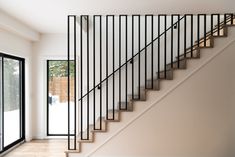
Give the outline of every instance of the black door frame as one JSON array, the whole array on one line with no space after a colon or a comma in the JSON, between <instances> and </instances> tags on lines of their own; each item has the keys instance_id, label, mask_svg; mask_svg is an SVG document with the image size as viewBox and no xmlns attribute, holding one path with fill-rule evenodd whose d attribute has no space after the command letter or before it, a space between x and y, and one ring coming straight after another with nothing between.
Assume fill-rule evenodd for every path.
<instances>
[{"instance_id":1,"label":"black door frame","mask_svg":"<svg viewBox=\"0 0 235 157\"><path fill-rule=\"evenodd\" d=\"M62 133L58 134L50 133L49 130L49 62L52 61L63 61L68 62L68 60L64 59L48 59L47 61L46 59L47 65L46 64L47 72L47 88L46 86L47 92L46 91L47 95L47 102L46 106L47 104L46 108L47 112L46 110L46 124L47 122L46 127L47 125L46 132L47 136L63 136L67 137L68 135L68 133ZM72 134L70 135L75 135L73 134ZM73 61L72 59L71 61Z\"/></svg>"},{"instance_id":2,"label":"black door frame","mask_svg":"<svg viewBox=\"0 0 235 157\"><path fill-rule=\"evenodd\" d=\"M1 110L2 108L2 123L1 121L2 127L1 125L2 131L1 129L2 135L2 141L1 145L2 147L0 153L0 154L8 150L21 142L25 141L25 59L20 57L15 56L3 53L0 52L0 57L2 58L1 62L2 66L2 103ZM6 146L4 146L4 96L4 75L4 58L13 59L18 61L21 63L19 68L20 74L20 92L21 90L20 97L21 101L20 106L20 138L17 140Z\"/></svg>"}]
</instances>

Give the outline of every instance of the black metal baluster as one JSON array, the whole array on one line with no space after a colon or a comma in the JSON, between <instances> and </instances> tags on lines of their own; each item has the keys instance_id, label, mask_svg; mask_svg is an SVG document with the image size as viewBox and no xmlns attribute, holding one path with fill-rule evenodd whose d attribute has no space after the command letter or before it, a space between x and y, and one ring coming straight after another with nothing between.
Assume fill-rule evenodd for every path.
<instances>
[{"instance_id":1,"label":"black metal baluster","mask_svg":"<svg viewBox=\"0 0 235 157\"><path fill-rule=\"evenodd\" d=\"M213 32L213 18L214 14L211 14L211 35L212 37L214 33Z\"/></svg>"},{"instance_id":2,"label":"black metal baluster","mask_svg":"<svg viewBox=\"0 0 235 157\"><path fill-rule=\"evenodd\" d=\"M106 17L106 79L108 76L108 14ZM108 103L108 78L106 81L106 119L109 120L108 115L108 108L109 110Z\"/></svg>"},{"instance_id":3,"label":"black metal baluster","mask_svg":"<svg viewBox=\"0 0 235 157\"><path fill-rule=\"evenodd\" d=\"M132 67L132 99L134 99L134 60L133 62L134 57L133 59L134 53L134 15L132 15L132 57L131 61Z\"/></svg>"},{"instance_id":4,"label":"black metal baluster","mask_svg":"<svg viewBox=\"0 0 235 157\"><path fill-rule=\"evenodd\" d=\"M206 47L207 36L206 27L207 25L206 14L202 16L204 16L204 46Z\"/></svg>"},{"instance_id":5,"label":"black metal baluster","mask_svg":"<svg viewBox=\"0 0 235 157\"><path fill-rule=\"evenodd\" d=\"M70 70L69 65L67 69L68 71L68 90L67 88L68 92L68 150L70 150L70 103L69 98L70 100L69 96L70 98L70 90L69 86L70 88L69 74ZM67 34L68 32L67 36L68 40L67 38L68 42L68 51L67 49L68 53L67 51L68 55L67 53L68 57L67 55L68 59L68 63L66 64L69 64L70 58L70 16L68 16L67 23L68 21L67 25L68 27Z\"/></svg>"},{"instance_id":6,"label":"black metal baluster","mask_svg":"<svg viewBox=\"0 0 235 157\"><path fill-rule=\"evenodd\" d=\"M100 16L100 86L98 87L100 90L100 130L102 130L102 117L101 119L102 115L102 89L101 85L102 77L102 17L100 14L99 18Z\"/></svg>"},{"instance_id":7,"label":"black metal baluster","mask_svg":"<svg viewBox=\"0 0 235 157\"><path fill-rule=\"evenodd\" d=\"M80 35L81 39L80 40L80 49L81 53L80 51L81 55L81 80L80 78L81 82L81 140L83 140L83 30L82 32L83 24L83 16L80 16L80 26L81 24ZM69 100L68 101L69 103Z\"/></svg>"},{"instance_id":8,"label":"black metal baluster","mask_svg":"<svg viewBox=\"0 0 235 157\"><path fill-rule=\"evenodd\" d=\"M224 14L224 25L223 28L227 23L227 14Z\"/></svg>"},{"instance_id":9,"label":"black metal baluster","mask_svg":"<svg viewBox=\"0 0 235 157\"><path fill-rule=\"evenodd\" d=\"M193 43L193 14L191 14L191 57L193 57L193 46L194 48Z\"/></svg>"},{"instance_id":10,"label":"black metal baluster","mask_svg":"<svg viewBox=\"0 0 235 157\"><path fill-rule=\"evenodd\" d=\"M125 34L126 33L125 37L126 39L125 38L126 42L126 49L125 47L126 51L125 49L126 53L125 51L126 54L125 59L127 64L127 15L120 15L119 18L119 69L120 67L119 72L119 102L121 102L121 67L120 69L121 65L121 47L122 49L121 41L122 41L121 39L122 35L121 37L122 32L121 34L122 28L121 30L122 21L121 23L122 17L125 17L125 27L126 25L125 32L126 30ZM125 79L126 77L125 84L125 92L126 94L125 99L126 101L125 108L121 108L121 104L119 105L119 109L122 110L127 110L127 66L126 64L125 75Z\"/></svg>"},{"instance_id":11,"label":"black metal baluster","mask_svg":"<svg viewBox=\"0 0 235 157\"><path fill-rule=\"evenodd\" d=\"M231 25L235 24L234 23L234 16L235 15L231 14Z\"/></svg>"},{"instance_id":12,"label":"black metal baluster","mask_svg":"<svg viewBox=\"0 0 235 157\"><path fill-rule=\"evenodd\" d=\"M152 89L153 87L153 15L145 15L145 48L144 46L145 52L145 86L146 90L148 88ZM147 46L148 48L147 43L147 36L148 28L147 30L148 22L148 17L150 17L151 23L151 44L150 42L151 46L151 55L150 53L151 59L151 87L147 87L147 83L146 85L147 81Z\"/></svg>"},{"instance_id":13,"label":"black metal baluster","mask_svg":"<svg viewBox=\"0 0 235 157\"><path fill-rule=\"evenodd\" d=\"M119 18L119 68L121 65L121 46L122 48L121 41L121 29L122 31L121 26L121 19L122 15L120 15ZM122 110L121 105L121 69L119 69L119 110Z\"/></svg>"},{"instance_id":14,"label":"black metal baluster","mask_svg":"<svg viewBox=\"0 0 235 157\"><path fill-rule=\"evenodd\" d=\"M126 104L126 108L125 108L127 111L127 104L128 106L127 97L127 87L128 89L127 83L128 75L127 77L128 71L128 65L127 67L128 63L127 65L128 59L127 61L128 54L127 56L128 50L128 19L127 15L125 15L126 19L126 51L125 49L126 53L125 60L126 58L125 62L126 60L126 66L125 64L126 69L125 73L126 71L125 78L126 76L125 81L126 79L125 84L126 82L125 86L126 85L125 89L126 91L125 95L126 97L126 102L125 100Z\"/></svg>"},{"instance_id":15,"label":"black metal baluster","mask_svg":"<svg viewBox=\"0 0 235 157\"><path fill-rule=\"evenodd\" d=\"M89 140L89 129L90 131L89 124L89 116L90 118L89 113L89 17L87 14L86 18L87 17L86 19L87 23L87 94L88 92L87 99L87 140Z\"/></svg>"},{"instance_id":16,"label":"black metal baluster","mask_svg":"<svg viewBox=\"0 0 235 157\"><path fill-rule=\"evenodd\" d=\"M71 90L70 83L71 80L70 79L71 74L70 71L70 62L71 64L70 56L70 28L70 24L72 24L71 20L73 20L73 35L72 34L71 36L73 36L73 46L74 65L73 65L75 70L74 73L74 85L76 88L76 16L74 15L69 15L68 18L68 30L67 34L68 40L68 46L67 63L67 73L68 85L67 89L68 109L68 150L76 150L76 131L77 123L76 118L77 114L76 109L76 89L75 87L73 91L74 93L74 112L73 110L74 116L74 134L73 132L71 136L70 129L70 109L70 94ZM75 147L71 148L70 137L73 136L74 136L74 146Z\"/></svg>"},{"instance_id":17,"label":"black metal baluster","mask_svg":"<svg viewBox=\"0 0 235 157\"><path fill-rule=\"evenodd\" d=\"M200 46L200 16L198 13L197 18L197 23L198 21L197 26L197 44L199 48Z\"/></svg>"},{"instance_id":18,"label":"black metal baluster","mask_svg":"<svg viewBox=\"0 0 235 157\"><path fill-rule=\"evenodd\" d=\"M178 15L178 34L177 38L178 36L177 45L177 57L178 55L177 63L178 69L180 66L180 20L179 22L180 18L180 15Z\"/></svg>"},{"instance_id":19,"label":"black metal baluster","mask_svg":"<svg viewBox=\"0 0 235 157\"><path fill-rule=\"evenodd\" d=\"M218 23L218 36L220 36L220 14L217 15L218 21L217 20Z\"/></svg>"},{"instance_id":20,"label":"black metal baluster","mask_svg":"<svg viewBox=\"0 0 235 157\"><path fill-rule=\"evenodd\" d=\"M184 58L186 58L186 48L187 34L187 27L186 29L187 25L187 15L185 15L184 22Z\"/></svg>"},{"instance_id":21,"label":"black metal baluster","mask_svg":"<svg viewBox=\"0 0 235 157\"><path fill-rule=\"evenodd\" d=\"M115 68L115 20L114 15L112 15L112 19L113 29L113 40L112 38L113 42L112 45L113 43L113 119L112 120L116 119L115 118L114 116L115 104L115 72L114 74Z\"/></svg>"},{"instance_id":22,"label":"black metal baluster","mask_svg":"<svg viewBox=\"0 0 235 157\"><path fill-rule=\"evenodd\" d=\"M145 15L145 48L144 46L145 50L145 55L144 53L145 61L145 66L144 64L145 72L144 76L145 80L145 90L147 86L146 87L147 75L147 64L146 66L147 62L147 46L146 48L147 42L147 15Z\"/></svg>"},{"instance_id":23,"label":"black metal baluster","mask_svg":"<svg viewBox=\"0 0 235 157\"><path fill-rule=\"evenodd\" d=\"M153 25L154 21L153 20L153 15L151 15L151 87L153 90L153 70L154 72L153 63L153 50L154 52L153 43L153 30L154 32L153 28L154 30Z\"/></svg>"},{"instance_id":24,"label":"black metal baluster","mask_svg":"<svg viewBox=\"0 0 235 157\"><path fill-rule=\"evenodd\" d=\"M158 67L157 78L160 79L160 37L156 40L158 40ZM160 15L158 15L158 36L160 36Z\"/></svg>"},{"instance_id":25,"label":"black metal baluster","mask_svg":"<svg viewBox=\"0 0 235 157\"><path fill-rule=\"evenodd\" d=\"M95 36L96 38L95 33L95 29L96 25L94 24L96 23L95 14L93 17L93 24L94 22L93 27L93 89L94 87L93 96L93 109L94 113L93 111L93 116L94 130L96 130L96 122L95 117L96 119L95 114L96 112L95 105L96 107L95 102L96 102L95 99L95 50L96 48L95 45L96 47L95 42Z\"/></svg>"},{"instance_id":26,"label":"black metal baluster","mask_svg":"<svg viewBox=\"0 0 235 157\"><path fill-rule=\"evenodd\" d=\"M140 53L138 53L138 99L140 99L140 64L141 66L140 60L140 56L141 58ZM140 15L138 15L138 52L140 52Z\"/></svg>"},{"instance_id":27,"label":"black metal baluster","mask_svg":"<svg viewBox=\"0 0 235 157\"><path fill-rule=\"evenodd\" d=\"M77 98L76 93L77 95L76 91L76 87L77 85L76 81L77 77L76 70L76 57L77 53L76 50L77 48L76 43L77 45L76 41L77 37L76 38L77 33L76 24L76 16L74 16L74 70L75 68L74 73L74 148L76 151L76 146L77 142L76 138L77 130L76 131L77 127L77 118L76 120L77 114L77 105L76 100Z\"/></svg>"},{"instance_id":28,"label":"black metal baluster","mask_svg":"<svg viewBox=\"0 0 235 157\"><path fill-rule=\"evenodd\" d=\"M166 15L164 15L164 33L165 31L164 40L164 77L166 78L167 77L166 72L167 58L167 42L166 44L167 40L167 30L166 32L167 27L166 29L167 25Z\"/></svg>"},{"instance_id":29,"label":"black metal baluster","mask_svg":"<svg viewBox=\"0 0 235 157\"><path fill-rule=\"evenodd\" d=\"M173 28L175 27L171 27L171 68L173 68ZM173 26L174 15L171 15L171 26Z\"/></svg>"},{"instance_id":30,"label":"black metal baluster","mask_svg":"<svg viewBox=\"0 0 235 157\"><path fill-rule=\"evenodd\" d=\"M102 130L102 118L99 119L99 124L100 122L99 126L100 124L99 128L96 128L96 124L95 113L96 113L95 108L96 104L95 106L95 91L96 87L95 82L95 66L96 68L95 63L96 63L95 60L96 56L95 58L95 48L96 50L95 39L96 38L95 35L96 31L95 30L96 24L95 26L96 21L96 17L99 17L100 31L99 29L100 41L100 83L102 78L102 76L101 71L102 73L101 66L101 57L102 55L101 50L102 48L101 41L102 43L101 38L102 40L101 35L101 15L94 15L93 18L94 25L93 30L93 46L94 50L93 51L93 60L94 62L93 67L94 83L93 81L94 99L93 101L94 105L93 103L94 111L94 115L93 119L94 123L94 130ZM98 85L98 89L100 90L100 117L102 117L102 100L101 85Z\"/></svg>"}]
</instances>

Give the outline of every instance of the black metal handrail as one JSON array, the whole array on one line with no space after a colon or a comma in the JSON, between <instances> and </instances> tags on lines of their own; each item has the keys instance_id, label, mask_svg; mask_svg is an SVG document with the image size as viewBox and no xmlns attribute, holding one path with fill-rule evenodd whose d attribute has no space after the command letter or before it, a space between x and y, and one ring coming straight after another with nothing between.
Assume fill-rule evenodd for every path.
<instances>
[{"instance_id":1,"label":"black metal handrail","mask_svg":"<svg viewBox=\"0 0 235 157\"><path fill-rule=\"evenodd\" d=\"M177 22L176 22L168 28L157 37L138 52L129 59L119 67L110 74L104 79L94 87L91 89L85 94L80 98L79 97L79 101L81 100L94 90L100 86L101 84L107 80L112 76L119 70L127 64L128 62L133 61L133 59L143 51L155 41L157 40L168 31L172 28L183 19L185 19L183 18L187 15L182 16Z\"/></svg>"}]
</instances>

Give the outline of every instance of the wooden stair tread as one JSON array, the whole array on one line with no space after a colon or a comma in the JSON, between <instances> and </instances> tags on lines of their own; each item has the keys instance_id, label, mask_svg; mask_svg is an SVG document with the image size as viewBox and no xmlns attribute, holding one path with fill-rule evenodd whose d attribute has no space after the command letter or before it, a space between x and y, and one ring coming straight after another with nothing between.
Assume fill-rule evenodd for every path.
<instances>
[{"instance_id":1,"label":"wooden stair tread","mask_svg":"<svg viewBox=\"0 0 235 157\"><path fill-rule=\"evenodd\" d=\"M158 79L152 79L154 80L149 79L151 80L146 80L146 88L149 90L160 90L160 80ZM153 86L152 84L153 82Z\"/></svg>"},{"instance_id":2,"label":"wooden stair tread","mask_svg":"<svg viewBox=\"0 0 235 157\"><path fill-rule=\"evenodd\" d=\"M118 107L120 112L132 112L133 110L133 103L129 101L130 102L119 102L119 106Z\"/></svg>"},{"instance_id":3,"label":"wooden stair tread","mask_svg":"<svg viewBox=\"0 0 235 157\"><path fill-rule=\"evenodd\" d=\"M90 129L92 126L93 125L89 125L89 139L87 139L88 135L87 137L87 128L84 132L83 130L83 134L81 134L81 133L81 131L77 137L77 141L81 143L90 143L94 142L94 133L90 131L92 130ZM81 138L81 135L82 135L82 137L84 138Z\"/></svg>"},{"instance_id":4,"label":"wooden stair tread","mask_svg":"<svg viewBox=\"0 0 235 157\"><path fill-rule=\"evenodd\" d=\"M107 122L103 120L105 120L105 118L103 117L99 117L96 121L94 125L92 127L91 132L106 132L107 130ZM100 125L101 123L101 127Z\"/></svg>"},{"instance_id":5,"label":"wooden stair tread","mask_svg":"<svg viewBox=\"0 0 235 157\"><path fill-rule=\"evenodd\" d=\"M119 110L115 109L109 109L108 112L108 117L105 117L104 121L119 122L120 120L120 114Z\"/></svg>"}]
</instances>

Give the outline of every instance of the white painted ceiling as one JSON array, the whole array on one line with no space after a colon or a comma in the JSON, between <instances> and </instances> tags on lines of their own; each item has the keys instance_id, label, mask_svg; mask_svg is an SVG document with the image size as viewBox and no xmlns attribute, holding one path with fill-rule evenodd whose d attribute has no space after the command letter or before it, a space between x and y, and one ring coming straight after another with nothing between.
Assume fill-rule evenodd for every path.
<instances>
[{"instance_id":1,"label":"white painted ceiling","mask_svg":"<svg viewBox=\"0 0 235 157\"><path fill-rule=\"evenodd\" d=\"M149 13L153 14L166 13L166 14L179 13L183 14L186 13L220 13L235 12L235 0L0 0L0 9L23 22L37 31L41 33L66 33L66 22L68 14L74 14L78 15L83 14L87 14L91 15L96 14L145 14Z\"/></svg>"}]
</instances>

